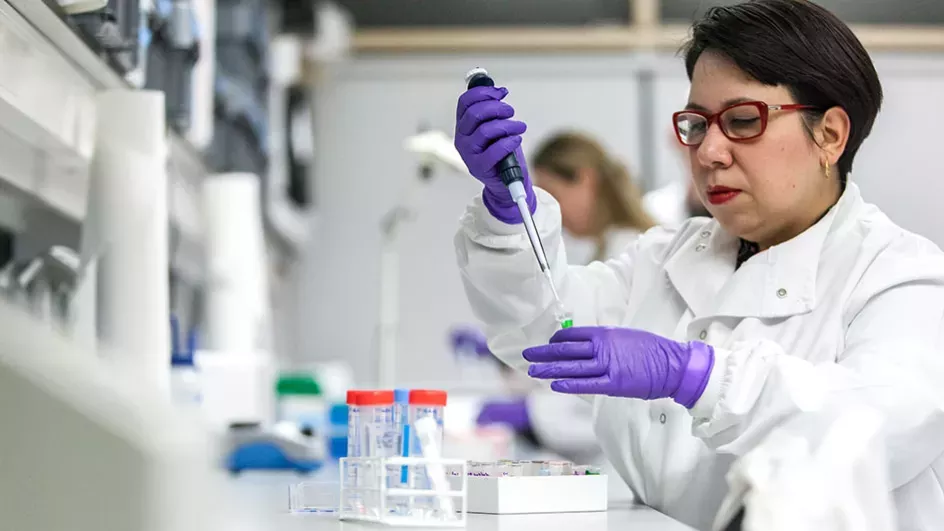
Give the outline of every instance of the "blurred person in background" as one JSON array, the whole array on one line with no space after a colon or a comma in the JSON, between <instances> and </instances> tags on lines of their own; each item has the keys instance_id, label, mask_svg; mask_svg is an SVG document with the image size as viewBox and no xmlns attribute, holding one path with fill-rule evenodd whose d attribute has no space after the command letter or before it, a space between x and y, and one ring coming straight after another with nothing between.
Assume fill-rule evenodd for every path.
<instances>
[{"instance_id":1,"label":"blurred person in background","mask_svg":"<svg viewBox=\"0 0 944 531\"><path fill-rule=\"evenodd\" d=\"M852 30L828 10L805 0L755 0L711 9L694 25L683 52L691 85L688 98L671 118L679 142L686 147L696 191L714 216L648 231L616 259L580 266L568 265L562 239L561 210L553 196L532 185L520 148L526 125L517 119L503 87L472 87L458 98L455 144L471 173L484 187L462 216L455 241L457 260L471 308L485 326L490 350L505 363L535 379L547 380L551 390L593 399L595 431L607 457L641 502L696 529L709 530L728 490L731 468L782 426L795 425L798 444L815 444L831 417L867 405L883 420L875 441L888 453L867 455L889 469L887 492L896 505L899 530L939 531L944 516L944 252L928 240L897 226L876 206L866 201L850 177L854 160L880 110L884 93L870 56ZM517 152L531 213L547 253L551 273L576 326L561 330L549 290L534 271L534 251L522 233L522 217L499 176L498 163Z\"/></svg>"},{"instance_id":2,"label":"blurred person in background","mask_svg":"<svg viewBox=\"0 0 944 531\"><path fill-rule=\"evenodd\" d=\"M617 255L655 224L643 204L639 189L623 163L609 154L599 142L587 135L575 132L563 132L554 135L543 142L533 154L530 161L536 185L548 192L557 200L561 208L562 226L568 237L568 263L583 265L598 260L603 260Z\"/></svg>"}]
</instances>

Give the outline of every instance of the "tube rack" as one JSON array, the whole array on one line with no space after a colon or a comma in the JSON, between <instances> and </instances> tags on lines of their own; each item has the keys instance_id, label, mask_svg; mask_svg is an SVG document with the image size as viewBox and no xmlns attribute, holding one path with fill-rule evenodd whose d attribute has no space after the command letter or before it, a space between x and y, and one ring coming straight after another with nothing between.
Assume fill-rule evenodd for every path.
<instances>
[{"instance_id":1,"label":"tube rack","mask_svg":"<svg viewBox=\"0 0 944 531\"><path fill-rule=\"evenodd\" d=\"M467 465L465 460L453 459L433 459L418 457L349 457L340 459L340 488L339 519L370 522L393 527L465 527L467 522ZM429 476L431 467L441 467L445 472L449 490L441 492L427 488L419 488L413 484L415 471L414 467L420 467ZM406 485L400 480L403 467L411 467Z\"/></svg>"}]
</instances>

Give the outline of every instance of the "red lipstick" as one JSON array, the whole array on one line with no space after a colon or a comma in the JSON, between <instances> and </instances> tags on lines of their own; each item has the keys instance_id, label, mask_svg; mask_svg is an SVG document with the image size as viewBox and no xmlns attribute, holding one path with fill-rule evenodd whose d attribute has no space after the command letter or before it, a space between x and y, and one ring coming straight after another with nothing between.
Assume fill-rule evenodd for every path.
<instances>
[{"instance_id":1,"label":"red lipstick","mask_svg":"<svg viewBox=\"0 0 944 531\"><path fill-rule=\"evenodd\" d=\"M722 186L712 186L707 189L707 200L713 205L720 205L729 202L739 195L742 191L735 189Z\"/></svg>"}]
</instances>

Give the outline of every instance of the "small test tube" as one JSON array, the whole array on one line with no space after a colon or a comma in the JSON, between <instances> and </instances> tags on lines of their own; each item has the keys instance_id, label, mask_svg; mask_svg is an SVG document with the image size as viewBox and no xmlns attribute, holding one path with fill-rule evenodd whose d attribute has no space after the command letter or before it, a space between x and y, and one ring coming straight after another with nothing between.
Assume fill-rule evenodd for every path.
<instances>
[{"instance_id":1,"label":"small test tube","mask_svg":"<svg viewBox=\"0 0 944 531\"><path fill-rule=\"evenodd\" d=\"M515 463L522 465L522 475L527 476L531 475L531 465L532 461L528 460L516 460Z\"/></svg>"},{"instance_id":2,"label":"small test tube","mask_svg":"<svg viewBox=\"0 0 944 531\"><path fill-rule=\"evenodd\" d=\"M573 472L571 463L567 461L550 461L546 463L546 468L542 468L542 472L546 471L547 472L541 475L553 476L572 475Z\"/></svg>"},{"instance_id":3,"label":"small test tube","mask_svg":"<svg viewBox=\"0 0 944 531\"><path fill-rule=\"evenodd\" d=\"M525 476L535 476L539 475L541 465L542 461L530 460L519 460L515 462L522 465L522 474Z\"/></svg>"},{"instance_id":4,"label":"small test tube","mask_svg":"<svg viewBox=\"0 0 944 531\"><path fill-rule=\"evenodd\" d=\"M523 476L523 466L521 463L513 462L501 462L496 464L494 468L496 477L519 477Z\"/></svg>"},{"instance_id":5,"label":"small test tube","mask_svg":"<svg viewBox=\"0 0 944 531\"><path fill-rule=\"evenodd\" d=\"M426 390L414 389L409 392L408 399L409 414L408 423L410 427L414 426L418 420L427 417L433 417L438 427L436 437L439 448L443 448L444 438L444 410L447 400L447 392L439 390ZM416 466L412 475L413 487L423 489L431 489L426 475L425 466ZM421 450L419 442L410 428L409 456L421 457Z\"/></svg>"},{"instance_id":6,"label":"small test tube","mask_svg":"<svg viewBox=\"0 0 944 531\"><path fill-rule=\"evenodd\" d=\"M430 390L414 389L409 392L408 401L408 421L410 429L409 456L422 457L420 441L412 428L421 419L429 417L435 421L437 427L435 436L438 447L443 449L444 437L444 411L447 401L447 392L440 390ZM426 465L408 467L412 470L409 475L410 487L415 489L428 490L433 488L427 474ZM438 504L435 498L423 496L412 499L411 514L425 514L430 511L435 511Z\"/></svg>"},{"instance_id":7,"label":"small test tube","mask_svg":"<svg viewBox=\"0 0 944 531\"><path fill-rule=\"evenodd\" d=\"M561 328L564 329L573 327L573 314L565 309L562 304L558 302L555 305L554 315Z\"/></svg>"},{"instance_id":8,"label":"small test tube","mask_svg":"<svg viewBox=\"0 0 944 531\"><path fill-rule=\"evenodd\" d=\"M469 461L468 466L467 475L471 476L482 477L486 477L491 475L492 463L485 462Z\"/></svg>"},{"instance_id":9,"label":"small test tube","mask_svg":"<svg viewBox=\"0 0 944 531\"><path fill-rule=\"evenodd\" d=\"M573 317L569 312L565 312L559 321L561 329L565 329L573 327Z\"/></svg>"},{"instance_id":10,"label":"small test tube","mask_svg":"<svg viewBox=\"0 0 944 531\"><path fill-rule=\"evenodd\" d=\"M439 428L437 435L439 446L442 447L444 434L443 430L444 418L444 411L447 401L447 395L446 391L436 390L423 390L415 389L410 391L408 396L409 414L409 424L412 425L418 420L425 417L433 417ZM419 450L418 443L415 448ZM411 443L411 450L414 448Z\"/></svg>"}]
</instances>

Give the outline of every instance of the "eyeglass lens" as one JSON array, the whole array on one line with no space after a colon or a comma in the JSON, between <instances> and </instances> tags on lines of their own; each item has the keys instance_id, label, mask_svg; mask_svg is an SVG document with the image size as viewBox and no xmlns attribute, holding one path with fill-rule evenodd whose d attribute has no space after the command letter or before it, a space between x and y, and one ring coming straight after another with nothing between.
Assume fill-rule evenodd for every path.
<instances>
[{"instance_id":1,"label":"eyeglass lens","mask_svg":"<svg viewBox=\"0 0 944 531\"><path fill-rule=\"evenodd\" d=\"M719 118L721 129L726 136L733 139L748 139L756 137L763 133L763 122L760 109L756 105L749 104L734 106L724 111ZM680 138L685 145L698 145L704 140L708 129L708 122L707 118L699 114L688 112L678 113L675 124Z\"/></svg>"}]
</instances>

